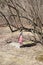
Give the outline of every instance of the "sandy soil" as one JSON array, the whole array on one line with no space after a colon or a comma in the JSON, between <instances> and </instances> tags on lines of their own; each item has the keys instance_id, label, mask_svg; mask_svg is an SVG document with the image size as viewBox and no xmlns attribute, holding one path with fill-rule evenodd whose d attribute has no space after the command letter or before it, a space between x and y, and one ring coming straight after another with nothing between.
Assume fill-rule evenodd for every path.
<instances>
[{"instance_id":1,"label":"sandy soil","mask_svg":"<svg viewBox=\"0 0 43 65\"><path fill-rule=\"evenodd\" d=\"M12 41L10 40L15 41L16 41L18 37L19 33L17 32L16 32L12 34L10 30L8 29L10 28L0 28L0 65L43 65L43 59L41 60L35 59L39 56L42 55L43 57L43 47L39 42L37 45L29 47L18 48L14 48L16 47L9 45L11 44L5 43L9 40ZM27 34L28 34L28 33L27 32ZM30 35L30 34L29 33L29 35Z\"/></svg>"}]
</instances>

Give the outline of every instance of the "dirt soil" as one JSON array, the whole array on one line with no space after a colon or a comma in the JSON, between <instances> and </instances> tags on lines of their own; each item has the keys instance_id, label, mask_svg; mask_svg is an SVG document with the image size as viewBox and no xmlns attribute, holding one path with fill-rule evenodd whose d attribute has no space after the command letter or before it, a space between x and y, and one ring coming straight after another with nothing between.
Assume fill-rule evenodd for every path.
<instances>
[{"instance_id":1,"label":"dirt soil","mask_svg":"<svg viewBox=\"0 0 43 65\"><path fill-rule=\"evenodd\" d=\"M9 28L7 27L8 28L3 27L5 28L1 27L0 30L0 65L43 65L43 46L39 43L37 43L37 45L29 47L17 48L13 47L15 46L10 46L8 42L7 44L8 41L12 42L11 41L15 42L14 41L18 40L19 33L18 32L12 33L11 32ZM41 54L42 56L42 60L37 59ZM28 31L26 35L26 31L24 35L25 37L28 33ZM29 33L29 35L30 35L30 34ZM32 35L32 34L31 33L31 35Z\"/></svg>"}]
</instances>

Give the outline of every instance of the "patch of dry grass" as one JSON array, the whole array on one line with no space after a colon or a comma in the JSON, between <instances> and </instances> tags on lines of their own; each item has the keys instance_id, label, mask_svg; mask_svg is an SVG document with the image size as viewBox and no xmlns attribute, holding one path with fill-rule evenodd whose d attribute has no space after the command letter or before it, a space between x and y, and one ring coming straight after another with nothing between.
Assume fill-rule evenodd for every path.
<instances>
[{"instance_id":1,"label":"patch of dry grass","mask_svg":"<svg viewBox=\"0 0 43 65\"><path fill-rule=\"evenodd\" d=\"M36 60L43 62L43 55L38 55L36 58Z\"/></svg>"}]
</instances>

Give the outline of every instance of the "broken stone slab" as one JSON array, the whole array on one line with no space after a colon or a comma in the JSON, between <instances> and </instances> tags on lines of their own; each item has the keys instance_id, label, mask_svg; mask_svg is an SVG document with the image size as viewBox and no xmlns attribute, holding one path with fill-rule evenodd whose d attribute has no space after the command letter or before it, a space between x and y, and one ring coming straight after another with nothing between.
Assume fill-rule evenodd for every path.
<instances>
[{"instance_id":1,"label":"broken stone slab","mask_svg":"<svg viewBox=\"0 0 43 65\"><path fill-rule=\"evenodd\" d=\"M9 43L9 45L15 47L16 48L20 48L25 45L31 45L35 43L31 41L26 41L28 42L23 42L23 44L21 44L17 42L13 42Z\"/></svg>"}]
</instances>

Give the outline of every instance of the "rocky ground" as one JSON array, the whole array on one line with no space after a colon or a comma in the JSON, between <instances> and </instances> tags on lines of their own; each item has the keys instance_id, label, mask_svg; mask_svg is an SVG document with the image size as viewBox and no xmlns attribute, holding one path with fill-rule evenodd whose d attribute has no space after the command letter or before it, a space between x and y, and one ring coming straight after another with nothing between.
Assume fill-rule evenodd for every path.
<instances>
[{"instance_id":1,"label":"rocky ground","mask_svg":"<svg viewBox=\"0 0 43 65\"><path fill-rule=\"evenodd\" d=\"M8 28L2 28L4 27L0 28L0 65L43 65L43 46L39 43L37 43L37 45L29 47L17 48L13 46L6 42L8 42L8 40L15 42L13 41L16 41L19 34L20 33L16 32L12 34L11 31L10 32ZM28 33L27 32L27 34L28 34ZM30 34L29 33L29 35L30 35Z\"/></svg>"}]
</instances>

